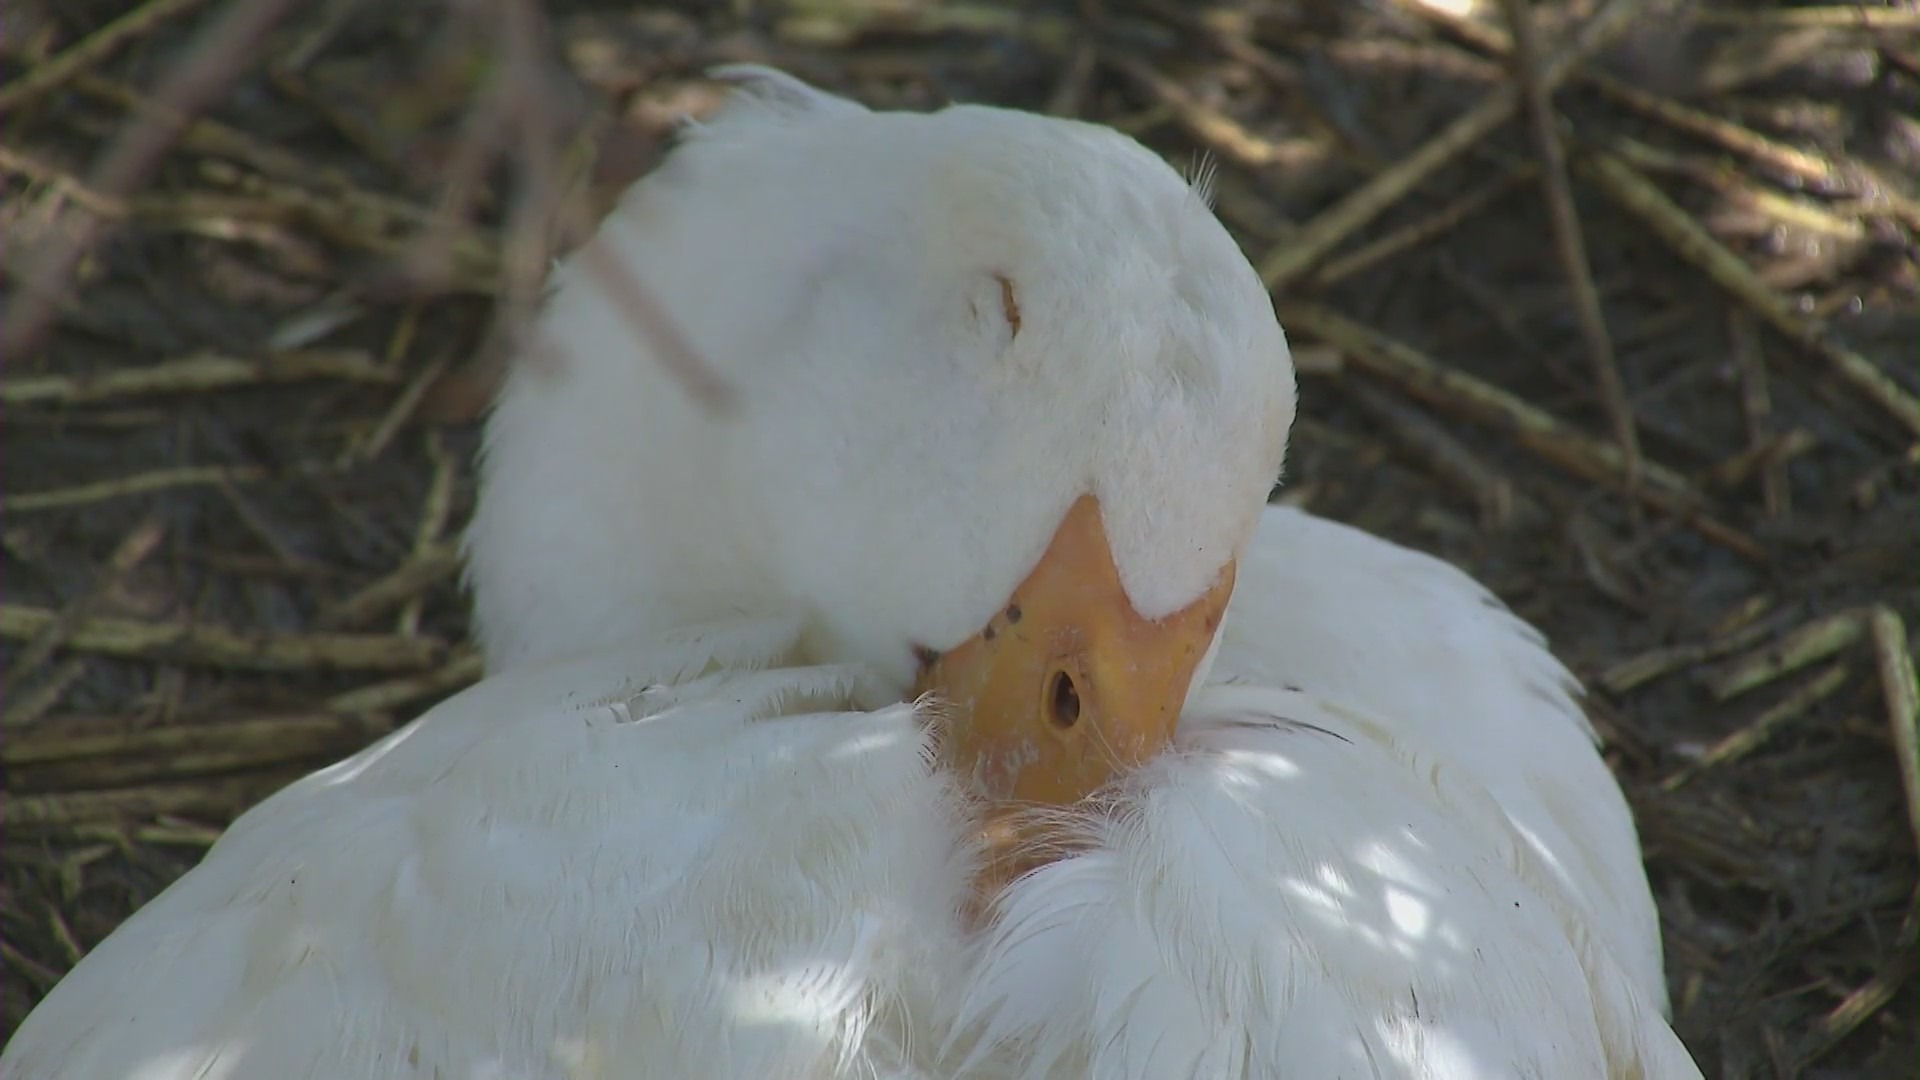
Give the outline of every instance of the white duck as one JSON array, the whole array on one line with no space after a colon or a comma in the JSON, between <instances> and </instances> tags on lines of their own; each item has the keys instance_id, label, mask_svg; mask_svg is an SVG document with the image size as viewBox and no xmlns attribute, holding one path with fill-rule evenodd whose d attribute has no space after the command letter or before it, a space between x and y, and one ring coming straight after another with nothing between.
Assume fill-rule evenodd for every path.
<instances>
[{"instance_id":1,"label":"white duck","mask_svg":"<svg viewBox=\"0 0 1920 1080\"><path fill-rule=\"evenodd\" d=\"M985 108L882 115L758 68L730 73L745 88L631 193L593 241L626 263L742 395L737 415L713 417L682 395L601 286L564 267L542 325L556 363L516 368L492 420L470 566L491 677L360 754L291 786L242 817L196 868L124 924L52 991L0 1056L7 1079L333 1077L1697 1077L1664 1019L1659 941L1632 825L1560 668L1532 631L1447 565L1300 513L1262 507L1295 409L1289 354L1259 281L1196 193L1156 157L1106 129ZM981 873L984 829L1010 857ZM1044 819L1005 813L1010 802L1055 803Z\"/></svg>"}]
</instances>

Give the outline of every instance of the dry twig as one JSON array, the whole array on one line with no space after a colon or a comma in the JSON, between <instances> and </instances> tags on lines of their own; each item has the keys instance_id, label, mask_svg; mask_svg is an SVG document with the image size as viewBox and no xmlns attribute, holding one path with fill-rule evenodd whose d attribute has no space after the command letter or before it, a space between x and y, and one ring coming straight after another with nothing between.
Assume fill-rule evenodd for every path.
<instances>
[{"instance_id":1,"label":"dry twig","mask_svg":"<svg viewBox=\"0 0 1920 1080\"><path fill-rule=\"evenodd\" d=\"M1740 382L1742 414L1747 428L1750 453L1758 455L1769 442L1772 407L1758 329L1750 313L1737 309L1729 314L1729 334ZM1790 510L1790 489L1787 484L1781 456L1774 456L1763 467L1763 498L1769 516L1778 517Z\"/></svg>"},{"instance_id":2,"label":"dry twig","mask_svg":"<svg viewBox=\"0 0 1920 1080\"><path fill-rule=\"evenodd\" d=\"M1706 678L1707 687L1715 701L1726 701L1835 654L1855 643L1864 631L1862 615L1856 611L1843 611L1807 623L1781 639L1728 664Z\"/></svg>"},{"instance_id":3,"label":"dry twig","mask_svg":"<svg viewBox=\"0 0 1920 1080\"><path fill-rule=\"evenodd\" d=\"M1762 281L1744 261L1721 245L1709 232L1630 165L1615 155L1596 151L1575 164L1621 206L1641 219L1682 258L1691 262L1785 336L1825 360L1841 379L1897 420L1911 433L1920 435L1920 403L1869 360L1832 340L1823 325L1798 317L1790 304Z\"/></svg>"},{"instance_id":4,"label":"dry twig","mask_svg":"<svg viewBox=\"0 0 1920 1080\"><path fill-rule=\"evenodd\" d=\"M79 657L73 657L56 666L38 685L23 687L9 680L7 700L0 714L0 729L9 729L28 726L37 722L55 707L74 686L86 675L87 663Z\"/></svg>"},{"instance_id":5,"label":"dry twig","mask_svg":"<svg viewBox=\"0 0 1920 1080\"><path fill-rule=\"evenodd\" d=\"M155 550L165 535L162 521L151 513L126 534L107 559L101 575L86 592L63 609L52 623L17 656L0 679L7 687L15 687L58 649L78 622L120 585L127 574Z\"/></svg>"},{"instance_id":6,"label":"dry twig","mask_svg":"<svg viewBox=\"0 0 1920 1080\"><path fill-rule=\"evenodd\" d=\"M1702 9L1694 13L1694 18L1706 25L1745 27L1765 26L1850 28L1880 30L1908 30L1920 27L1920 11L1905 5L1878 7L1861 4L1844 4L1824 7L1814 6L1743 10Z\"/></svg>"},{"instance_id":7,"label":"dry twig","mask_svg":"<svg viewBox=\"0 0 1920 1080\"><path fill-rule=\"evenodd\" d=\"M124 477L56 489L8 495L0 505L13 514L77 507L111 499L141 495L175 488L259 482L269 477L269 471L259 466L188 466L156 470Z\"/></svg>"},{"instance_id":8,"label":"dry twig","mask_svg":"<svg viewBox=\"0 0 1920 1080\"><path fill-rule=\"evenodd\" d=\"M452 544L440 544L415 554L397 568L322 613L316 623L323 629L334 630L364 626L388 611L405 603L427 589L454 575L460 567L459 553Z\"/></svg>"},{"instance_id":9,"label":"dry twig","mask_svg":"<svg viewBox=\"0 0 1920 1080\"><path fill-rule=\"evenodd\" d=\"M411 419L428 391L449 368L450 358L443 355L428 362L393 399L387 410L364 439L354 446L346 459L363 464L372 462L380 456L405 424Z\"/></svg>"},{"instance_id":10,"label":"dry twig","mask_svg":"<svg viewBox=\"0 0 1920 1080\"><path fill-rule=\"evenodd\" d=\"M68 83L86 69L97 64L126 44L152 31L159 23L192 10L205 0L147 0L55 56L35 64L20 78L0 89L0 113L12 114L20 107Z\"/></svg>"},{"instance_id":11,"label":"dry twig","mask_svg":"<svg viewBox=\"0 0 1920 1080\"><path fill-rule=\"evenodd\" d=\"M1566 156L1559 135L1551 89L1545 84L1532 11L1526 0L1502 0L1514 41L1511 54L1515 78L1520 84L1541 168L1540 175L1557 251L1574 300L1575 310L1593 369L1600 400L1610 420L1621 453L1626 489L1631 493L1640 485L1641 453L1631 405L1628 400L1593 279L1580 219L1566 172Z\"/></svg>"},{"instance_id":12,"label":"dry twig","mask_svg":"<svg viewBox=\"0 0 1920 1080\"><path fill-rule=\"evenodd\" d=\"M1785 499L1784 474L1783 467L1789 462L1819 447L1820 439L1801 427L1786 432L1769 436L1712 467L1706 474L1706 481L1721 488L1733 488L1745 483L1758 471L1765 477L1781 477L1782 505Z\"/></svg>"},{"instance_id":13,"label":"dry twig","mask_svg":"<svg viewBox=\"0 0 1920 1080\"><path fill-rule=\"evenodd\" d=\"M165 815L228 819L286 783L298 773L249 773L229 778L197 778L191 781L97 791L80 791L20 796L9 792L0 797L0 822L11 832L33 834L72 828L83 823L97 824L156 818Z\"/></svg>"},{"instance_id":14,"label":"dry twig","mask_svg":"<svg viewBox=\"0 0 1920 1080\"><path fill-rule=\"evenodd\" d=\"M1191 136L1225 160L1250 168L1304 168L1326 157L1326 141L1310 137L1275 141L1261 136L1233 118L1212 107L1139 57L1116 53L1101 58L1129 76L1166 107Z\"/></svg>"},{"instance_id":15,"label":"dry twig","mask_svg":"<svg viewBox=\"0 0 1920 1080\"><path fill-rule=\"evenodd\" d=\"M1705 750L1695 762L1661 782L1660 791L1672 793L1702 772L1736 761L1754 752L1788 722L1802 715L1815 704L1837 692L1845 683L1849 672L1844 663L1836 663L1807 681L1783 699Z\"/></svg>"},{"instance_id":16,"label":"dry twig","mask_svg":"<svg viewBox=\"0 0 1920 1080\"><path fill-rule=\"evenodd\" d=\"M281 18L293 0L246 0L234 4L203 34L190 54L174 65L151 96L167 115L186 117L200 112L233 78L254 53L259 42ZM0 355L15 356L35 348L81 257L98 241L105 222L89 215L47 248L0 313ZM124 198L143 180L179 133L180 124L139 117L128 120L92 171L86 187L108 198Z\"/></svg>"},{"instance_id":17,"label":"dry twig","mask_svg":"<svg viewBox=\"0 0 1920 1080\"><path fill-rule=\"evenodd\" d=\"M1383 263L1394 257L1437 239L1473 216L1490 208L1501 198L1536 178L1540 172L1537 165L1530 163L1502 176L1492 183L1476 187L1465 195L1420 218L1326 262L1311 278L1315 285L1330 286Z\"/></svg>"},{"instance_id":18,"label":"dry twig","mask_svg":"<svg viewBox=\"0 0 1920 1080\"><path fill-rule=\"evenodd\" d=\"M252 360L206 352L144 366L114 369L95 376L41 375L0 380L0 404L90 404L122 398L137 398L151 395L200 393L235 387L319 379L336 379L380 385L396 382L394 373L360 350L293 350Z\"/></svg>"},{"instance_id":19,"label":"dry twig","mask_svg":"<svg viewBox=\"0 0 1920 1080\"><path fill-rule=\"evenodd\" d=\"M1656 648L1635 655L1611 665L1598 675L1595 681L1610 693L1623 694L1654 680L1708 660L1715 659L1752 646L1770 633L1770 626L1763 624L1742 626L1727 632L1711 635L1704 641Z\"/></svg>"},{"instance_id":20,"label":"dry twig","mask_svg":"<svg viewBox=\"0 0 1920 1080\"><path fill-rule=\"evenodd\" d=\"M1913 229L1920 230L1920 204L1884 183L1863 183L1856 178L1873 174L1870 168L1836 153L1831 160L1770 139L1732 121L1631 84L1595 69L1581 68L1570 77L1576 82L1593 88L1620 105L1681 132L1706 141L1809 184L1846 189L1875 206L1882 207ZM1443 26L1483 50L1499 56L1508 56L1514 48L1511 36L1469 15L1455 14L1443 7L1414 0L1398 0L1398 8ZM1744 24L1762 13L1742 13L1734 18ZM1862 8L1845 10L1882 11Z\"/></svg>"},{"instance_id":21,"label":"dry twig","mask_svg":"<svg viewBox=\"0 0 1920 1080\"><path fill-rule=\"evenodd\" d=\"M1916 921L1916 911L1920 909L1920 892L1907 902L1907 915L1892 948L1880 970L1864 983L1847 994L1808 1034L1797 1049L1795 1067L1790 1071L1796 1073L1824 1057L1894 999L1905 983L1914 977L1920 952L1920 927Z\"/></svg>"},{"instance_id":22,"label":"dry twig","mask_svg":"<svg viewBox=\"0 0 1920 1080\"><path fill-rule=\"evenodd\" d=\"M7 740L0 748L0 759L16 778L15 791L99 790L278 767L297 766L355 750L392 730L392 724L382 715L325 713L250 718L223 722L173 724L154 728L89 731L74 722L51 722Z\"/></svg>"},{"instance_id":23,"label":"dry twig","mask_svg":"<svg viewBox=\"0 0 1920 1080\"><path fill-rule=\"evenodd\" d=\"M1637 488L1628 487L1626 466L1618 447L1573 431L1548 414L1513 395L1462 372L1444 367L1408 345L1388 338L1321 305L1294 300L1280 306L1282 323L1337 345L1350 360L1391 381L1416 396L1507 432L1524 446L1565 469L1629 493L1660 510L1679 516L1704 536L1746 558L1764 563L1767 553L1756 541L1705 512L1705 501L1683 477L1653 462L1645 463L1642 475L1647 482Z\"/></svg>"},{"instance_id":24,"label":"dry twig","mask_svg":"<svg viewBox=\"0 0 1920 1080\"><path fill-rule=\"evenodd\" d=\"M1432 174L1513 117L1521 106L1521 90L1509 83L1493 93L1435 137L1312 220L1258 263L1262 279L1272 291L1280 292L1308 272L1345 239L1409 193ZM1542 66L1538 81L1545 90L1557 87L1588 57L1606 45L1631 23L1643 0L1611 0L1578 30L1573 40Z\"/></svg>"},{"instance_id":25,"label":"dry twig","mask_svg":"<svg viewBox=\"0 0 1920 1080\"><path fill-rule=\"evenodd\" d=\"M1915 664L1904 625L1899 615L1887 607L1877 605L1865 616L1871 628L1873 648L1886 702L1893 747L1908 807L1909 820L1916 842L1920 845L1920 686L1916 685Z\"/></svg>"},{"instance_id":26,"label":"dry twig","mask_svg":"<svg viewBox=\"0 0 1920 1080\"><path fill-rule=\"evenodd\" d=\"M322 634L301 635L277 634L246 635L228 629L185 623L161 623L111 617L89 617L70 627L65 646L76 650L130 658L164 660L252 670L285 670L318 669L403 671L429 667L446 654L445 643L432 638L383 635ZM55 623L60 613L21 604L0 604L0 639L33 640Z\"/></svg>"},{"instance_id":27,"label":"dry twig","mask_svg":"<svg viewBox=\"0 0 1920 1080\"><path fill-rule=\"evenodd\" d=\"M480 678L484 671L482 659L476 650L462 648L455 651L451 659L440 667L420 675L403 677L368 685L330 698L325 704L329 712L349 714L389 711L427 698L440 696L465 687Z\"/></svg>"},{"instance_id":28,"label":"dry twig","mask_svg":"<svg viewBox=\"0 0 1920 1080\"><path fill-rule=\"evenodd\" d=\"M1384 422L1387 431L1393 434L1421 463L1475 502L1481 523L1492 530L1510 528L1519 502L1524 498L1508 478L1486 462L1429 417L1360 382L1349 380L1343 388L1361 407Z\"/></svg>"},{"instance_id":29,"label":"dry twig","mask_svg":"<svg viewBox=\"0 0 1920 1080\"><path fill-rule=\"evenodd\" d=\"M429 559L432 552L441 546L441 539L451 515L455 482L455 459L447 451L437 431L429 431L424 439L426 454L433 466L433 474L415 527L412 557L415 561ZM422 597L416 594L405 601L396 624L396 632L410 636L417 633L424 606Z\"/></svg>"}]
</instances>

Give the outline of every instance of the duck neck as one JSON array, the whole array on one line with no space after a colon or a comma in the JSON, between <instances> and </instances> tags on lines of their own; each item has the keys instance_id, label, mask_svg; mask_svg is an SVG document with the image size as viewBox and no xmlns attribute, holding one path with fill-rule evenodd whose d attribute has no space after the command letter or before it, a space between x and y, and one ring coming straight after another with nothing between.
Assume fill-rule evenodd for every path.
<instances>
[{"instance_id":1,"label":"duck neck","mask_svg":"<svg viewBox=\"0 0 1920 1080\"><path fill-rule=\"evenodd\" d=\"M795 614L769 571L766 547L774 532L741 484L726 420L717 420L663 375L659 366L629 354L558 356L559 371L524 362L512 371L488 425L477 508L466 540L468 582L474 593L475 628L489 672L633 644L674 629L729 618Z\"/></svg>"}]
</instances>

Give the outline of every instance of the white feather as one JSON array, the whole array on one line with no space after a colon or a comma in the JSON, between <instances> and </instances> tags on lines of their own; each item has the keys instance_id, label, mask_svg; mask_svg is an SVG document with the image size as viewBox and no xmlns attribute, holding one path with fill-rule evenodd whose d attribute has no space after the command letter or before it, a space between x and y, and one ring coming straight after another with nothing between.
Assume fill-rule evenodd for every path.
<instances>
[{"instance_id":1,"label":"white feather","mask_svg":"<svg viewBox=\"0 0 1920 1080\"><path fill-rule=\"evenodd\" d=\"M1578 683L1549 652L1541 635L1470 577L1438 559L1293 509L1269 507L1253 544L1240 564L1241 586L1236 592L1214 670L1215 679L1238 678L1273 686L1296 686L1371 713L1401 746L1438 755L1487 789L1565 904L1580 912L1646 997L1665 1008L1666 994L1657 919L1628 805L1597 749L1596 738L1578 702Z\"/></svg>"},{"instance_id":2,"label":"white feather","mask_svg":"<svg viewBox=\"0 0 1920 1080\"><path fill-rule=\"evenodd\" d=\"M922 725L908 706L850 713L858 677L844 669L763 666L792 656L795 623L762 619L672 642L492 677L354 757L286 789L241 817L198 867L132 917L55 988L12 1040L4 1059L6 1077L272 1078L685 1076L758 1078L910 1076L910 1019L956 946L953 918L968 875L959 808L928 763Z\"/></svg>"},{"instance_id":3,"label":"white feather","mask_svg":"<svg viewBox=\"0 0 1920 1080\"><path fill-rule=\"evenodd\" d=\"M1409 748L1386 723L1307 692L1215 685L1196 697L1174 750L1137 775L1105 816L1082 824L1091 849L1031 873L1007 890L953 1024L977 1075L994 1077L1245 1078L1293 1075L1456 1080L1493 1077L1684 1078L1699 1075L1650 996L1595 942L1485 787L1455 761Z\"/></svg>"}]
</instances>

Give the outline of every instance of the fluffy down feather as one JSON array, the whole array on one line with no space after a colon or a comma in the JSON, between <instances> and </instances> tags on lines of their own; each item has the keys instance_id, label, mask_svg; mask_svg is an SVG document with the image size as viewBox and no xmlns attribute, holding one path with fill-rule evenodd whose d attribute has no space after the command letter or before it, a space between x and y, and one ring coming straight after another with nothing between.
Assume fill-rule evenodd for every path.
<instances>
[{"instance_id":1,"label":"fluffy down feather","mask_svg":"<svg viewBox=\"0 0 1920 1080\"><path fill-rule=\"evenodd\" d=\"M1285 507L1269 507L1246 558L1214 671L1214 680L1302 688L1372 714L1398 745L1438 755L1484 786L1515 829L1561 903L1582 915L1644 995L1665 1009L1667 1000L1657 917L1629 807L1595 745L1597 741L1579 703L1577 681L1550 653L1542 636L1472 578L1444 561L1338 523Z\"/></svg>"},{"instance_id":2,"label":"fluffy down feather","mask_svg":"<svg viewBox=\"0 0 1920 1080\"><path fill-rule=\"evenodd\" d=\"M354 757L296 783L245 814L201 862L88 955L23 1024L0 1062L7 1080L138 1078L142 1080L673 1077L913 1077L907 1026L952 953L955 909L968 871L948 790L927 763L922 726L905 704L858 712L859 677L848 668L768 668L793 649L796 622L753 619L679 634L632 651L510 673L479 684Z\"/></svg>"},{"instance_id":3,"label":"fluffy down feather","mask_svg":"<svg viewBox=\"0 0 1920 1080\"><path fill-rule=\"evenodd\" d=\"M1138 775L1104 817L1068 824L1091 849L1023 877L1005 894L954 1024L976 1076L1035 1078L1155 1078L1368 1077L1401 1080L1483 1080L1496 1077L1688 1078L1700 1075L1651 1000L1560 902L1530 850L1485 788L1458 764L1405 746L1378 720L1306 692L1216 685L1197 695L1174 750Z\"/></svg>"}]
</instances>

